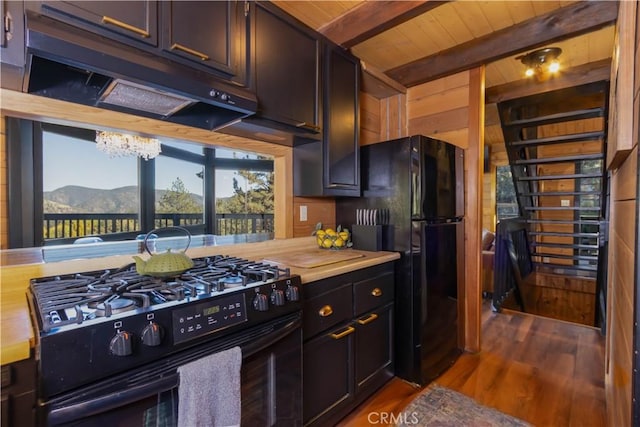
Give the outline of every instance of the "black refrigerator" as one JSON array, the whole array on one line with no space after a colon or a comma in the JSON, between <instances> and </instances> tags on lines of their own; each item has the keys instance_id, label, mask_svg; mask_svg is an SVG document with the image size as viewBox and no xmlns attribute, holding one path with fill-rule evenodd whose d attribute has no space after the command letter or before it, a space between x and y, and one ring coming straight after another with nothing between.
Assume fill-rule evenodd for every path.
<instances>
[{"instance_id":1,"label":"black refrigerator","mask_svg":"<svg viewBox=\"0 0 640 427\"><path fill-rule=\"evenodd\" d=\"M464 201L463 150L445 142L418 135L360 147L362 197L337 199L336 204L336 223L348 228L356 221L356 209L387 209L389 214L387 231L383 239L383 250L400 251L401 257L396 264L394 350L396 376L420 385L425 385L440 375L455 362L461 352L462 340L459 322L458 290L462 286L464 273L463 250L464 232L463 227Z\"/></svg>"}]
</instances>

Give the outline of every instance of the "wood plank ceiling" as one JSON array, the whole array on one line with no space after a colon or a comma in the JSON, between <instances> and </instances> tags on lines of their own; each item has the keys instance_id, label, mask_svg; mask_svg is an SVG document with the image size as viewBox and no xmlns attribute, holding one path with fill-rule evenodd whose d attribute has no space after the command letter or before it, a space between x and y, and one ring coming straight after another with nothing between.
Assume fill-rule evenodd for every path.
<instances>
[{"instance_id":1,"label":"wood plank ceiling","mask_svg":"<svg viewBox=\"0 0 640 427\"><path fill-rule=\"evenodd\" d=\"M495 102L597 80L608 79L614 40L614 26L617 15L617 1L539 1L535 0L447 1L302 1L274 0L276 5L337 43L351 50L362 61L368 73L387 83L387 87L396 92L406 88L481 65L486 65L487 126L485 130L485 144L503 143L502 134L495 110ZM545 82L535 82L523 77L524 67L516 57L537 48L560 46L561 75ZM389 91L365 84L365 90L379 97L389 96Z\"/></svg>"}]
</instances>

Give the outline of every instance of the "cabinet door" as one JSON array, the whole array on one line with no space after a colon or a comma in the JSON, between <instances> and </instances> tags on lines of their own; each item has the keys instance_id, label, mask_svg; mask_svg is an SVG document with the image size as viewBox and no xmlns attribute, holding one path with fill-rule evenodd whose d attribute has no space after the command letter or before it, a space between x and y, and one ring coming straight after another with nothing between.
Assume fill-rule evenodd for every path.
<instances>
[{"instance_id":1,"label":"cabinet door","mask_svg":"<svg viewBox=\"0 0 640 427\"><path fill-rule=\"evenodd\" d=\"M244 2L218 1L207 2L199 1L168 1L162 3L163 27L162 48L190 65L197 64L220 71L229 76L235 76L238 72L238 61L240 52L235 52L242 44L236 42L236 38L242 36L241 31L245 29L244 20Z\"/></svg>"},{"instance_id":2,"label":"cabinet door","mask_svg":"<svg viewBox=\"0 0 640 427\"><path fill-rule=\"evenodd\" d=\"M319 73L320 41L311 30L283 15L284 13L257 2L254 11L254 65L255 89L259 104L259 115L263 118L278 122L317 134L320 130L319 113Z\"/></svg>"},{"instance_id":3,"label":"cabinet door","mask_svg":"<svg viewBox=\"0 0 640 427\"><path fill-rule=\"evenodd\" d=\"M356 331L356 357L355 370L356 394L364 392L371 383L372 388L368 391L372 391L378 386L390 379L393 375L393 322L392 303L357 318L355 323Z\"/></svg>"},{"instance_id":4,"label":"cabinet door","mask_svg":"<svg viewBox=\"0 0 640 427\"><path fill-rule=\"evenodd\" d=\"M342 408L350 404L353 399L354 393L353 366L354 334L355 328L350 324L332 330L306 342L303 347L303 395L304 399L303 414L304 424L315 423L319 425L325 425L329 418Z\"/></svg>"},{"instance_id":5,"label":"cabinet door","mask_svg":"<svg viewBox=\"0 0 640 427\"><path fill-rule=\"evenodd\" d=\"M134 41L156 46L158 42L157 25L157 3L153 1L44 1L42 5L42 13L64 21L72 25L81 27L121 41Z\"/></svg>"},{"instance_id":6,"label":"cabinet door","mask_svg":"<svg viewBox=\"0 0 640 427\"><path fill-rule=\"evenodd\" d=\"M327 53L324 107L324 185L326 195L347 196L360 196L359 143L359 61L338 47L331 47Z\"/></svg>"},{"instance_id":7,"label":"cabinet door","mask_svg":"<svg viewBox=\"0 0 640 427\"><path fill-rule=\"evenodd\" d=\"M18 91L22 91L22 71L25 65L24 44L24 32L23 3L20 1L12 1L0 0L0 14L3 30L0 36L0 78L0 87Z\"/></svg>"}]
</instances>

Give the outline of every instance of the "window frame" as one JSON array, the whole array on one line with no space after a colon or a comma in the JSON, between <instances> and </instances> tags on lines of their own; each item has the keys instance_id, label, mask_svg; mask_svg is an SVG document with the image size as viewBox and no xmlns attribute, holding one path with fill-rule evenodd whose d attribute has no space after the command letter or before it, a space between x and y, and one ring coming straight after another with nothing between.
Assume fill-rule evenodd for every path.
<instances>
[{"instance_id":1,"label":"window frame","mask_svg":"<svg viewBox=\"0 0 640 427\"><path fill-rule=\"evenodd\" d=\"M54 244L72 243L75 238L65 238L45 241L42 228L44 218L43 205L43 170L44 164L42 134L46 131L89 141L95 141L95 130L10 117L6 117L7 139L8 198L19 202L9 204L8 214L9 248L20 248L46 246ZM162 143L162 151L160 155L201 165L204 170L204 209L203 218L204 224L184 227L191 232L199 234L216 234L216 214L215 175L217 169L263 171L274 172L274 160L218 158L215 155L216 147L201 145L203 154L199 154ZM108 233L100 236L106 241L134 239L138 234L145 233L155 228L155 160L137 158L139 197L139 232Z\"/></svg>"}]
</instances>

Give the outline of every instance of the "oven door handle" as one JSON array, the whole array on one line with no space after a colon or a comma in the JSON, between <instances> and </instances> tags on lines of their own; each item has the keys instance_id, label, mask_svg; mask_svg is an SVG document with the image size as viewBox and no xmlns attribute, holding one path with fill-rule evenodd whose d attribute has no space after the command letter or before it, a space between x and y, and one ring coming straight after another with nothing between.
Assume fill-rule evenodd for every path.
<instances>
[{"instance_id":1,"label":"oven door handle","mask_svg":"<svg viewBox=\"0 0 640 427\"><path fill-rule=\"evenodd\" d=\"M300 317L297 317L286 324L281 328L276 331L245 345L241 346L243 360L280 341L298 329L303 325Z\"/></svg>"},{"instance_id":2,"label":"oven door handle","mask_svg":"<svg viewBox=\"0 0 640 427\"><path fill-rule=\"evenodd\" d=\"M139 400L154 394L166 391L179 386L179 373L174 373L144 384L79 403L50 410L48 414L48 423L52 425L61 424L111 410ZM297 317L275 331L263 337L248 344L241 346L243 360L275 344L300 328L302 323L301 318Z\"/></svg>"}]
</instances>

